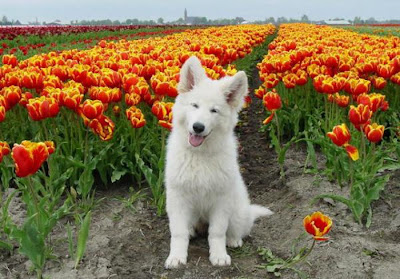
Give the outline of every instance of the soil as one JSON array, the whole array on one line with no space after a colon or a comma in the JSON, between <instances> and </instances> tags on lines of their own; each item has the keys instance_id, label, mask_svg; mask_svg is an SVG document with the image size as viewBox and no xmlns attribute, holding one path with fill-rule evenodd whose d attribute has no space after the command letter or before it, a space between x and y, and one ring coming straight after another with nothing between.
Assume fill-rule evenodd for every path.
<instances>
[{"instance_id":1,"label":"soil","mask_svg":"<svg viewBox=\"0 0 400 279\"><path fill-rule=\"evenodd\" d=\"M372 225L369 229L361 226L353 220L351 213L345 206L327 199L310 206L310 202L317 194L328 193L347 194L347 188L340 189L338 185L328 181L323 175L306 173L304 167L306 152L301 146L292 148L288 151L285 162L286 178L281 180L275 152L269 146L269 141L264 134L258 131L265 115L260 101L254 99L252 105L241 114L242 123L238 130L240 145L240 161L244 178L247 183L252 202L270 207L276 214L257 221L250 236L245 239L243 249L229 250L232 260L232 265L228 267L213 267L208 260L208 244L205 236L190 241L188 264L175 270L165 270L164 264L169 252L169 234L167 217L156 217L156 211L145 200L137 202L134 210L127 208L117 197L129 198L128 183L106 190L97 190L97 198L104 198L93 212L89 239L85 256L79 268L74 270L74 260L68 254L68 244L65 225L68 220L63 220L54 231L52 236L54 252L59 258L47 262L44 274L46 278L105 278L185 278L189 279L206 278L276 278L272 274L257 266L264 263L256 251L260 247L270 248L275 255L284 258L290 257L293 240L304 233L302 221L305 216L317 210L321 211L333 219L334 224L328 241L318 242L307 261L295 266L311 278L371 278L382 279L399 278L400 270L400 171L396 172L388 184L380 200L373 204L374 213ZM29 261L15 251L10 254L0 250L0 278L35 278ZM16 196L11 207L14 220L23 217L24 208L21 201ZM297 274L292 271L283 271L280 278L298 278ZM300 239L299 246L311 246L311 236ZM324 169L324 159L322 155L318 155L319 168Z\"/></svg>"}]
</instances>

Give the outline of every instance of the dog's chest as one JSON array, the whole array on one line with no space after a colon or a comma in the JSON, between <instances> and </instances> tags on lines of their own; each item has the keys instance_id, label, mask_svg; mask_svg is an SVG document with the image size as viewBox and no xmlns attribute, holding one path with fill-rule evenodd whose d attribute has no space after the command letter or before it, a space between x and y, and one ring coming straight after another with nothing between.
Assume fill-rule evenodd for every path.
<instances>
[{"instance_id":1,"label":"dog's chest","mask_svg":"<svg viewBox=\"0 0 400 279\"><path fill-rule=\"evenodd\" d=\"M229 157L223 154L219 156L205 156L201 154L187 154L180 156L177 154L175 162L171 166L171 171L168 175L172 176L171 182L174 184L173 186L197 192L197 191L212 192L218 190L222 190L228 186L232 182L235 171L235 165Z\"/></svg>"}]
</instances>

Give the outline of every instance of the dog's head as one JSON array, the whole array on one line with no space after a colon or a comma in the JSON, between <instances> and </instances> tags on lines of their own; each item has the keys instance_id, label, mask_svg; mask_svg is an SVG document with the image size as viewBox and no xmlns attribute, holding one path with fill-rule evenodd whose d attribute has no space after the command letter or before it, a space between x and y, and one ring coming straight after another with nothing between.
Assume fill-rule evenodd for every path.
<instances>
[{"instance_id":1,"label":"dog's head","mask_svg":"<svg viewBox=\"0 0 400 279\"><path fill-rule=\"evenodd\" d=\"M180 75L180 81L178 87L179 94L173 108L173 127L178 131L187 135L189 144L194 147L200 146L204 142L211 141L213 137L226 135L230 136L237 122L237 115L243 105L244 98L248 90L247 76L242 70L231 77L226 77L220 80L212 80L207 77L206 73L197 57L193 56L186 61L181 70Z\"/></svg>"}]
</instances>

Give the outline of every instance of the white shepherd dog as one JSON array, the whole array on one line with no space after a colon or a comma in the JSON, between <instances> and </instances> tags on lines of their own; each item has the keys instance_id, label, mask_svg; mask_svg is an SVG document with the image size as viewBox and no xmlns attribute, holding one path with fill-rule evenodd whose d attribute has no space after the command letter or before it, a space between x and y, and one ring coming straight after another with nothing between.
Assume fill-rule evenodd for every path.
<instances>
[{"instance_id":1,"label":"white shepherd dog","mask_svg":"<svg viewBox=\"0 0 400 279\"><path fill-rule=\"evenodd\" d=\"M242 107L245 96L248 90L248 84L246 75L242 70L232 77L227 77L217 81L208 78L198 59L193 56L185 62L180 73L179 94L173 107L173 128L168 140L166 167L166 177L167 201L166 205L171 235L170 253L165 263L165 268L175 268L187 262L189 238L195 234L195 228L199 222L208 223L208 240L210 248L210 260L213 265L223 266L231 264L231 258L227 253L226 246L233 247L238 247L242 245L242 238L249 234L255 219L258 217L272 214L271 210L258 205L251 205L246 188L239 169L236 138L234 134L234 128L237 123L238 113Z\"/></svg>"}]
</instances>

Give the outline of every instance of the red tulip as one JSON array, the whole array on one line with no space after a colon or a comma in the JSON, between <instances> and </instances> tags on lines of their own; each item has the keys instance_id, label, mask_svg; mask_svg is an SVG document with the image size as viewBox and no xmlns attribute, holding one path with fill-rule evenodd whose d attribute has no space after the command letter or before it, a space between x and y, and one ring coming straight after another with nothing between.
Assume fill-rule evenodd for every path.
<instances>
[{"instance_id":1,"label":"red tulip","mask_svg":"<svg viewBox=\"0 0 400 279\"><path fill-rule=\"evenodd\" d=\"M45 161L46 161L50 153L49 150L53 152L54 150L54 145L49 148L50 142L46 145L46 143L41 142L37 143L28 141L24 141L20 144L14 144L12 151L12 157L15 163L16 171L16 175L19 177L25 177L33 174L37 172L43 163Z\"/></svg>"},{"instance_id":2,"label":"red tulip","mask_svg":"<svg viewBox=\"0 0 400 279\"><path fill-rule=\"evenodd\" d=\"M111 119L104 115L100 115L99 117L92 120L88 123L88 125L92 130L93 132L99 136L101 140L106 141L111 140L113 136L115 125L112 121Z\"/></svg>"},{"instance_id":3,"label":"red tulip","mask_svg":"<svg viewBox=\"0 0 400 279\"><path fill-rule=\"evenodd\" d=\"M382 125L378 125L377 123L370 124L364 126L364 132L368 140L374 143L376 143L382 140L384 132L384 128L386 128Z\"/></svg>"},{"instance_id":4,"label":"red tulip","mask_svg":"<svg viewBox=\"0 0 400 279\"><path fill-rule=\"evenodd\" d=\"M342 124L334 127L332 132L328 132L327 135L332 141L335 145L339 146L344 146L349 157L354 161L358 160L359 158L359 154L357 148L349 144L350 139L351 141L351 136L346 124Z\"/></svg>"},{"instance_id":5,"label":"red tulip","mask_svg":"<svg viewBox=\"0 0 400 279\"><path fill-rule=\"evenodd\" d=\"M139 128L143 127L146 123L146 121L144 118L144 116L140 109L134 106L131 106L130 108L126 110L126 116L131 123L133 128Z\"/></svg>"},{"instance_id":6,"label":"red tulip","mask_svg":"<svg viewBox=\"0 0 400 279\"><path fill-rule=\"evenodd\" d=\"M5 142L1 142L0 140L0 164L2 161L3 157L8 155L10 153L10 149L9 145Z\"/></svg>"},{"instance_id":7,"label":"red tulip","mask_svg":"<svg viewBox=\"0 0 400 279\"><path fill-rule=\"evenodd\" d=\"M305 229L308 233L312 235L315 240L328 240L328 237L324 237L330 230L332 226L332 221L329 217L325 215L320 212L315 212L311 215L309 215L304 218L303 223Z\"/></svg>"},{"instance_id":8,"label":"red tulip","mask_svg":"<svg viewBox=\"0 0 400 279\"><path fill-rule=\"evenodd\" d=\"M349 114L349 118L353 125L359 130L361 126L366 124L370 119L372 115L372 111L370 110L369 106L362 104L360 104L356 107L352 105L350 107Z\"/></svg>"},{"instance_id":9,"label":"red tulip","mask_svg":"<svg viewBox=\"0 0 400 279\"><path fill-rule=\"evenodd\" d=\"M89 119L93 119L98 117L102 114L104 110L104 106L102 102L98 100L92 100L88 99L87 101L86 99L82 106L82 113Z\"/></svg>"}]
</instances>

